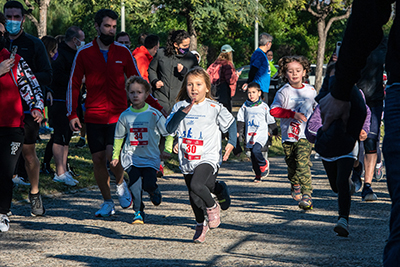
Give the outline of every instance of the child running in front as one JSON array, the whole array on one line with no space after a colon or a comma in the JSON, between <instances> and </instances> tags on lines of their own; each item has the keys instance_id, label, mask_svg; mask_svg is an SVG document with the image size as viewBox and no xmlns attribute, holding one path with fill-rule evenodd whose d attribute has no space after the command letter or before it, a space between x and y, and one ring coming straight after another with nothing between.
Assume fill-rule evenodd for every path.
<instances>
[{"instance_id":1,"label":"child running in front","mask_svg":"<svg viewBox=\"0 0 400 267\"><path fill-rule=\"evenodd\" d=\"M308 210L313 208L312 195L312 184L310 166L311 165L310 158L312 147L311 143L306 139L305 132L306 122L311 115L316 105L315 99L316 93L315 88L303 82L308 78L308 74L310 70L310 65L307 59L302 56L287 56L279 59L279 76L287 83L277 92L271 107L270 114L276 118L281 118L280 123L282 138L282 144L285 155L285 161L288 167L288 178L291 183L291 194L294 200L298 201L298 204L301 209Z\"/></svg>"},{"instance_id":2,"label":"child running in front","mask_svg":"<svg viewBox=\"0 0 400 267\"><path fill-rule=\"evenodd\" d=\"M250 149L252 166L256 176L254 180L255 183L261 182L261 179L268 176L269 172L269 160L263 157L262 149L267 142L269 137L268 132L268 124L275 124L275 119L270 114L269 106L261 99L262 92L259 83L252 82L248 86L247 92L248 98L237 113L238 129L238 135L245 127L246 147Z\"/></svg>"},{"instance_id":3,"label":"child running in front","mask_svg":"<svg viewBox=\"0 0 400 267\"><path fill-rule=\"evenodd\" d=\"M133 197L133 207L134 213L133 224L144 224L144 205L142 201L142 189L149 193L151 202L157 206L161 204L162 196L157 184L157 177L156 175L160 165L160 160L159 143L161 135L167 136L168 134L165 128L166 120L162 113L150 106L145 101L150 93L150 86L148 82L142 78L137 76L132 76L126 82L126 90L132 105L120 115L115 131L113 153L111 164L116 167L120 159L123 167L129 176L129 188Z\"/></svg>"},{"instance_id":4,"label":"child running in front","mask_svg":"<svg viewBox=\"0 0 400 267\"><path fill-rule=\"evenodd\" d=\"M216 177L223 158L225 162L236 145L236 123L234 118L230 112L222 105L212 99L211 94L211 84L210 79L206 71L198 66L189 71L185 77L180 91L177 97L177 102L174 106L171 113L167 119L167 124L166 128L169 133L176 133L178 137L178 152L180 168L184 176L189 193L190 202L197 223L193 241L197 243L204 243L207 230L219 227L220 221L220 207L210 193L220 195L224 189L222 185L217 188ZM228 143L225 148L224 156L222 158L221 137L221 133L229 133L229 138ZM206 214L208 218L208 223L205 217Z\"/></svg>"}]
</instances>

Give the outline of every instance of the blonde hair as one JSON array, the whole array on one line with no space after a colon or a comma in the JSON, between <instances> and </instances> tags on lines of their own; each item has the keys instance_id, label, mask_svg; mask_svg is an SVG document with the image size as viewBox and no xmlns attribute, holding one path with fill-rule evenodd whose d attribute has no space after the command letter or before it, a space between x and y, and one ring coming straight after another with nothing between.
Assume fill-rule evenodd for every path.
<instances>
[{"instance_id":1,"label":"blonde hair","mask_svg":"<svg viewBox=\"0 0 400 267\"><path fill-rule=\"evenodd\" d=\"M305 76L301 79L303 83L307 78L308 80L310 69L310 64L307 58L303 56L285 56L280 59L278 63L279 67L279 71L278 75L282 78L283 81L287 83L289 81L286 77L286 73L288 69L288 64L293 62L297 62L302 65L303 68L306 72Z\"/></svg>"},{"instance_id":2,"label":"blonde hair","mask_svg":"<svg viewBox=\"0 0 400 267\"><path fill-rule=\"evenodd\" d=\"M213 100L211 90L211 81L209 76L207 72L202 68L197 66L189 70L185 77L180 90L176 98L176 102L182 101L188 99L189 99L189 97L187 91L187 80L190 75L191 75L203 78L204 81L208 90L208 92L206 92L206 98Z\"/></svg>"},{"instance_id":3,"label":"blonde hair","mask_svg":"<svg viewBox=\"0 0 400 267\"><path fill-rule=\"evenodd\" d=\"M146 80L141 77L137 76L132 76L128 79L127 79L125 87L126 92L129 93L129 89L130 85L135 83L135 82L141 85L145 88L145 92L148 93L152 90L151 89L150 85Z\"/></svg>"}]
</instances>

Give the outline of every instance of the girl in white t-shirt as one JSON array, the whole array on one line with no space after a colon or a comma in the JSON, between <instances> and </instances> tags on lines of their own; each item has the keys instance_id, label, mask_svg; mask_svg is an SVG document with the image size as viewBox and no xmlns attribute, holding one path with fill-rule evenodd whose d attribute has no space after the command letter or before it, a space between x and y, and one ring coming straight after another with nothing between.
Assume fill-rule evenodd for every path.
<instances>
[{"instance_id":1,"label":"girl in white t-shirt","mask_svg":"<svg viewBox=\"0 0 400 267\"><path fill-rule=\"evenodd\" d=\"M184 174L185 181L189 192L190 202L195 215L197 224L195 234L193 238L194 242L201 243L205 241L205 236L209 228L215 228L219 226L220 222L220 206L214 199L211 194L212 193L219 195L223 192L223 188L215 188L220 184L216 183L216 178L222 159L226 161L236 144L236 125L235 120L231 113L222 105L212 99L211 94L211 85L209 76L205 70L199 67L195 67L188 72L185 78L180 91L177 97L177 102L174 106L171 113L167 119L167 123L166 128L169 133L176 133L178 137L178 152L181 172ZM221 133L229 132L229 141L225 148L225 153L222 158ZM208 222L204 219L207 213Z\"/></svg>"},{"instance_id":2,"label":"girl in white t-shirt","mask_svg":"<svg viewBox=\"0 0 400 267\"><path fill-rule=\"evenodd\" d=\"M122 112L116 125L112 160L111 165L116 166L120 160L122 166L129 176L129 188L133 197L133 207L134 213L133 224L144 224L144 205L142 201L142 189L150 194L150 199L154 205L158 206L162 200L162 196L157 184L157 178L156 174L160 164L160 157L159 144L161 136L168 136L165 126L166 120L162 113L150 106L145 101L150 93L150 86L148 82L142 78L137 76L131 76L126 83L126 89L130 100L132 104L128 109Z\"/></svg>"},{"instance_id":3,"label":"girl in white t-shirt","mask_svg":"<svg viewBox=\"0 0 400 267\"><path fill-rule=\"evenodd\" d=\"M237 114L238 128L238 135L245 127L245 139L246 147L250 149L253 169L256 175L254 181L256 183L260 182L262 177L267 177L269 173L269 161L263 156L262 149L268 141L269 135L269 124L275 124L275 119L270 114L269 107L261 98L262 92L259 84L254 82L253 82L248 85L247 93L248 99L242 106Z\"/></svg>"},{"instance_id":4,"label":"girl in white t-shirt","mask_svg":"<svg viewBox=\"0 0 400 267\"><path fill-rule=\"evenodd\" d=\"M305 210L314 208L311 197L312 191L312 186L310 166L310 157L312 146L306 138L305 133L306 122L311 115L316 105L315 99L316 93L315 88L303 82L308 78L308 74L310 70L310 65L307 59L302 56L287 56L279 59L279 74L286 83L277 93L271 106L270 114L276 118L281 118L280 123L282 138L282 145L284 149L285 156L285 160L288 166L288 177L291 183L291 196L297 201L300 208Z\"/></svg>"}]
</instances>

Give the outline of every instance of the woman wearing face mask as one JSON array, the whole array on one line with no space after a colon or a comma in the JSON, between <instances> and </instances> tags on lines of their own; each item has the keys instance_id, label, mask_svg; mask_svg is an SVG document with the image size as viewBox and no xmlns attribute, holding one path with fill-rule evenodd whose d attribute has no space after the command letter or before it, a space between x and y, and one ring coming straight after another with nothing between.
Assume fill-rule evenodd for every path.
<instances>
[{"instance_id":1,"label":"woman wearing face mask","mask_svg":"<svg viewBox=\"0 0 400 267\"><path fill-rule=\"evenodd\" d=\"M153 94L154 96L169 114L176 101L177 95L181 87L184 78L188 70L198 65L197 58L193 54L189 52L190 41L190 37L189 33L183 30L178 30L170 32L166 47L159 49L151 62L148 70L150 83L153 87Z\"/></svg>"}]
</instances>

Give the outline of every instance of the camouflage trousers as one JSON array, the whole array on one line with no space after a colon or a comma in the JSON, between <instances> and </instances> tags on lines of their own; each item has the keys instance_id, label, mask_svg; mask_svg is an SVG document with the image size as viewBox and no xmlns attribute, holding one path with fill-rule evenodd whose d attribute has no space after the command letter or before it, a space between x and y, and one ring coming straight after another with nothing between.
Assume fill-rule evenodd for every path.
<instances>
[{"instance_id":1,"label":"camouflage trousers","mask_svg":"<svg viewBox=\"0 0 400 267\"><path fill-rule=\"evenodd\" d=\"M285 155L285 161L288 167L288 178L292 185L297 184L301 184L301 190L302 194L307 194L311 196L313 190L312 185L311 173L310 168L312 164L310 160L310 156L312 148L312 144L305 139L300 139L296 142L286 142L282 143Z\"/></svg>"}]
</instances>

